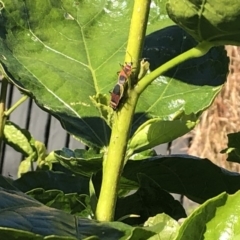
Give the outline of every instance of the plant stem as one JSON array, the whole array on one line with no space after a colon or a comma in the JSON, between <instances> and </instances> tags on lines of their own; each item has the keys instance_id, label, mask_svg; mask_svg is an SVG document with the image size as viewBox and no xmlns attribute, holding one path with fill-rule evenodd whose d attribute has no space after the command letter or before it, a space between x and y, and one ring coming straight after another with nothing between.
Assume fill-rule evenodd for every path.
<instances>
[{"instance_id":1,"label":"plant stem","mask_svg":"<svg viewBox=\"0 0 240 240\"><path fill-rule=\"evenodd\" d=\"M200 57L206 54L210 49L210 48L214 46L211 43L207 42L204 42L200 43L195 47L181 54L167 62L149 74L147 75L142 79L139 82L135 89L138 93L139 94L141 94L151 82L168 70L185 61L192 58Z\"/></svg>"},{"instance_id":2,"label":"plant stem","mask_svg":"<svg viewBox=\"0 0 240 240\"><path fill-rule=\"evenodd\" d=\"M101 189L96 211L96 218L100 221L112 221L114 217L118 186L124 164L127 145L133 117L139 94L132 88L133 84L131 83L131 79L136 79L137 74L134 74L134 78L129 79L129 88L126 101L121 109L116 112L112 129L112 132L106 160L103 167L103 176ZM131 22L126 55L125 60L126 62L137 61L141 57L143 42L145 36L148 17L150 6L150 0L135 0ZM135 67L139 67L137 63ZM139 71L136 68L136 73ZM129 61L129 57L132 59Z\"/></svg>"},{"instance_id":3,"label":"plant stem","mask_svg":"<svg viewBox=\"0 0 240 240\"><path fill-rule=\"evenodd\" d=\"M5 111L4 115L7 117L19 106L25 101L29 98L28 97L27 95L23 95L12 107L11 105L11 109L10 107L7 111Z\"/></svg>"},{"instance_id":4,"label":"plant stem","mask_svg":"<svg viewBox=\"0 0 240 240\"><path fill-rule=\"evenodd\" d=\"M96 216L97 220L104 221L112 221L114 216L115 208L117 197L118 185L121 175L124 164L124 162L129 134L133 116L138 97L139 95L135 94L131 96L131 103L134 105L123 107L120 112L116 113L116 117L113 125L109 148L105 165L103 169L103 177L100 195L96 211Z\"/></svg>"},{"instance_id":5,"label":"plant stem","mask_svg":"<svg viewBox=\"0 0 240 240\"><path fill-rule=\"evenodd\" d=\"M136 64L142 56L142 50L146 33L147 24L150 7L151 0L135 0L131 22L128 40L127 49L125 60L125 62L128 62L133 61L134 65L134 67L138 67L139 65L140 64Z\"/></svg>"},{"instance_id":6,"label":"plant stem","mask_svg":"<svg viewBox=\"0 0 240 240\"><path fill-rule=\"evenodd\" d=\"M2 81L0 97L0 149L2 149L2 146L3 134L6 118L5 114L6 102L7 88L8 84L8 80L4 77L3 77Z\"/></svg>"},{"instance_id":7,"label":"plant stem","mask_svg":"<svg viewBox=\"0 0 240 240\"><path fill-rule=\"evenodd\" d=\"M0 97L0 149L2 149L2 144L4 133L4 128L7 117L22 103L28 98L26 95L25 95L13 105L10 109L6 111L6 98L7 92L8 80L4 77L2 80L1 90Z\"/></svg>"}]
</instances>

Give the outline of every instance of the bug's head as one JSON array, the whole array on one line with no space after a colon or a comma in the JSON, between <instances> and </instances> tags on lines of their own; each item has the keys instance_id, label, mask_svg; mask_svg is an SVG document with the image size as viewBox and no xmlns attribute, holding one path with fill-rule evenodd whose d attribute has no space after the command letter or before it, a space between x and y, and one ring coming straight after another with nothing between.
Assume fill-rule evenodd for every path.
<instances>
[{"instance_id":1,"label":"bug's head","mask_svg":"<svg viewBox=\"0 0 240 240\"><path fill-rule=\"evenodd\" d=\"M130 67L133 65L133 62L127 62L126 65Z\"/></svg>"}]
</instances>

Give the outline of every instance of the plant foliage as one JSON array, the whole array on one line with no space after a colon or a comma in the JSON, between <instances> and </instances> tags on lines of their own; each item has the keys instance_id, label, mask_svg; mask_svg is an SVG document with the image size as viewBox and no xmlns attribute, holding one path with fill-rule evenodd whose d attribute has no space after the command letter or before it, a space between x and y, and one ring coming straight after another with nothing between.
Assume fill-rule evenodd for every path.
<instances>
[{"instance_id":1,"label":"plant foliage","mask_svg":"<svg viewBox=\"0 0 240 240\"><path fill-rule=\"evenodd\" d=\"M239 214L237 210L239 195L239 174L230 172L213 164L207 159L184 155L158 156L153 149L157 145L171 141L185 134L195 127L203 111L207 109L221 90L227 76L229 60L224 49L224 44L239 44L239 1L235 0L226 6L226 0L188 1L165 0L161 1L151 1L148 19L147 35L143 40L128 39L129 26L134 5L143 0L127 1L122 0L114 1L96 0L92 1L48 0L35 1L27 0L5 0L0 2L1 13L0 18L0 58L2 74L24 94L34 99L38 106L58 119L65 130L87 145L89 150L63 148L48 154L44 145L33 138L29 132L8 121L4 121L3 140L17 151L21 152L25 157L19 168L19 178L16 180L0 177L0 215L0 237L12 239L186 239L192 238L219 239L224 233L235 237L239 235L237 218ZM133 72L122 88L123 96L115 112L109 105L112 90L119 78L118 71L124 68L118 64L126 51L127 41L142 45L141 57L150 65L150 75L144 70L137 83L134 73L143 65L127 51ZM104 202L113 212L115 222L98 222L99 218L96 210L100 201L109 161L107 157L110 151L122 160L118 172L114 172L119 182L110 182L110 188L105 192L118 196L116 206L106 198ZM182 205L172 197L171 193L181 194L202 205L188 217ZM237 134L231 136L229 148L224 151L235 154L231 161L239 161ZM124 111L132 113L129 126L123 121L118 121ZM33 163L37 161L37 171L28 172ZM123 134L128 140L122 144L118 144ZM183 218L187 218L180 227L177 221ZM136 95L137 102L131 105L131 98ZM162 71L157 77L149 78L158 71ZM215 233L215 222L220 222ZM115 135L114 129L118 130L120 135ZM138 88L143 88L144 92L138 92ZM117 191L112 190L117 185Z\"/></svg>"}]
</instances>

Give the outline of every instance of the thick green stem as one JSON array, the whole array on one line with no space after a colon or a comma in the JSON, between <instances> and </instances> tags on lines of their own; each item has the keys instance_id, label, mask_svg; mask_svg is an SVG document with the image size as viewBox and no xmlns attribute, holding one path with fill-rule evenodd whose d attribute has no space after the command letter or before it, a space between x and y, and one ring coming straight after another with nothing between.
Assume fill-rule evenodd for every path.
<instances>
[{"instance_id":1,"label":"thick green stem","mask_svg":"<svg viewBox=\"0 0 240 240\"><path fill-rule=\"evenodd\" d=\"M203 42L201 43L200 43L195 47L181 54L167 62L149 74L144 77L138 84L136 87L136 91L140 94L144 91L149 84L158 77L168 70L172 68L189 59L203 56L204 55L208 52L213 45L211 43L207 42Z\"/></svg>"},{"instance_id":2,"label":"thick green stem","mask_svg":"<svg viewBox=\"0 0 240 240\"><path fill-rule=\"evenodd\" d=\"M117 197L118 185L124 164L124 159L126 152L127 144L129 136L130 128L132 122L132 118L134 113L138 97L136 93L131 95L130 99L125 103L126 107L124 106L120 111L116 113L115 121L113 125L111 137L105 165L103 171L103 177L100 195L96 211L96 219L103 221L109 221L113 220L115 210L115 206Z\"/></svg>"},{"instance_id":3,"label":"thick green stem","mask_svg":"<svg viewBox=\"0 0 240 240\"><path fill-rule=\"evenodd\" d=\"M103 176L101 189L96 211L96 219L102 221L112 221L114 217L119 181L124 164L125 157L133 116L139 95L132 88L134 83L131 82L131 79L136 79L137 74L135 73L134 78L129 79L129 88L127 97L122 108L116 112L114 120L110 142L106 158L103 169ZM133 61L137 68L139 66L136 63L141 56L142 51L143 41L145 34L151 0L135 0L131 23L125 60L127 62ZM137 73L139 69L135 69Z\"/></svg>"},{"instance_id":4,"label":"thick green stem","mask_svg":"<svg viewBox=\"0 0 240 240\"><path fill-rule=\"evenodd\" d=\"M127 50L125 60L125 62L132 62L133 60L133 65L135 74L134 78L137 79L137 74L139 70L139 60L141 59L142 55L142 51L144 40L146 33L147 24L150 7L151 0L135 0L133 11L130 28L127 46ZM135 83L131 83L131 79L129 79L130 83L129 82L130 89L134 84Z\"/></svg>"},{"instance_id":5,"label":"thick green stem","mask_svg":"<svg viewBox=\"0 0 240 240\"><path fill-rule=\"evenodd\" d=\"M3 133L6 119L5 112L6 104L6 100L7 90L8 82L6 78L4 78L3 77L1 86L0 103L0 149L2 149L2 147Z\"/></svg>"}]
</instances>

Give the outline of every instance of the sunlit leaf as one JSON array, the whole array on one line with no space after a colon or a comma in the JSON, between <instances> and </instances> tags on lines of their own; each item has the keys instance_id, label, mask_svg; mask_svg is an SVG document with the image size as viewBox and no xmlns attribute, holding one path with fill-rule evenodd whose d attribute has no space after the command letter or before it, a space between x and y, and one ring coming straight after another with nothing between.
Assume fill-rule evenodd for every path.
<instances>
[{"instance_id":1,"label":"sunlit leaf","mask_svg":"<svg viewBox=\"0 0 240 240\"><path fill-rule=\"evenodd\" d=\"M179 223L167 215L163 213L164 214L159 214L153 217L150 217L144 224L145 228L150 230L156 232L157 234L149 238L149 240L160 240L158 239L165 240L173 240L176 235L179 228Z\"/></svg>"},{"instance_id":2,"label":"sunlit leaf","mask_svg":"<svg viewBox=\"0 0 240 240\"><path fill-rule=\"evenodd\" d=\"M169 0L167 4L167 11L170 17L173 21L179 25L195 38L198 42L207 41L212 42L217 45L240 45L240 30L239 26L240 14L239 10L240 8L240 2L237 0L233 0L230 2L227 0L213 0L197 1L187 0L183 1Z\"/></svg>"},{"instance_id":3,"label":"sunlit leaf","mask_svg":"<svg viewBox=\"0 0 240 240\"><path fill-rule=\"evenodd\" d=\"M240 214L239 203L240 192L239 191L233 195L228 195L227 193L223 193L211 199L210 199L194 211L184 222L179 230L176 240L201 239L237 239L240 237L239 214Z\"/></svg>"},{"instance_id":4,"label":"sunlit leaf","mask_svg":"<svg viewBox=\"0 0 240 240\"><path fill-rule=\"evenodd\" d=\"M139 127L130 140L128 147L128 149L134 151L138 152L139 151L143 151L161 144L164 143L170 142L179 137L185 134L195 127L198 121L196 116L185 116L183 112L182 115L178 116L179 119L167 120L163 120L160 118L154 118L147 121Z\"/></svg>"},{"instance_id":5,"label":"sunlit leaf","mask_svg":"<svg viewBox=\"0 0 240 240\"><path fill-rule=\"evenodd\" d=\"M16 1L4 0L4 7L1 12L1 23L0 60L3 66L2 71L9 76L12 82L29 95L35 99L37 104L43 109L49 112L58 119L66 130L91 147L101 148L108 145L110 134L110 127L106 119L111 119L112 109L107 105L100 106L91 100L102 94L102 99L108 97L108 101L101 101L101 105L109 102L109 92L117 82L117 72L121 69L119 64L124 58L132 11L134 1L127 1L123 0L115 1L96 0L90 1L74 1L70 0L60 1L53 1L43 0L39 1L23 0ZM166 0L162 1L152 1L148 25L150 30L166 26L173 22L167 17L165 8Z\"/></svg>"},{"instance_id":6,"label":"sunlit leaf","mask_svg":"<svg viewBox=\"0 0 240 240\"><path fill-rule=\"evenodd\" d=\"M33 161L34 159L34 157L33 156L35 152L35 159L37 156L37 152L34 145L35 140L34 140L29 132L25 129L20 128L19 126L14 123L10 121L6 121L4 128L4 141L9 145L15 149L17 151L21 153L25 156L27 157L32 155Z\"/></svg>"}]
</instances>

